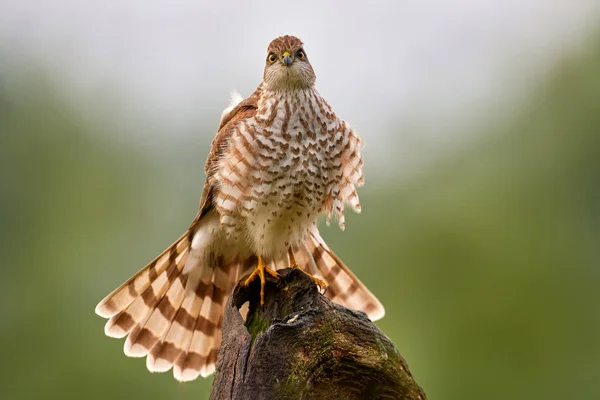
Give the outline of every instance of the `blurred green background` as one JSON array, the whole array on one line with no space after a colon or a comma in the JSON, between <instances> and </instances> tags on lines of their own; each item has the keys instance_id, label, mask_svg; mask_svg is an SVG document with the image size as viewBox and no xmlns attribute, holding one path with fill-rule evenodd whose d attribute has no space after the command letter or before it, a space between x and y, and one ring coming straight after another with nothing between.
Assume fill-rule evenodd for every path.
<instances>
[{"instance_id":1,"label":"blurred green background","mask_svg":"<svg viewBox=\"0 0 600 400\"><path fill-rule=\"evenodd\" d=\"M376 324L393 340L430 399L600 399L600 61L600 35L575 48L565 52L520 106L479 123L479 132L452 150L417 167L409 174L379 176L366 159L366 185L360 192L363 214L348 216L346 232L324 228L326 241L386 305L387 316ZM0 196L0 242L3 258L0 274L0 338L2 361L0 368L0 399L208 398L212 377L181 385L169 373L150 375L143 360L124 357L121 341L103 336L104 321L93 313L96 302L178 237L194 216L203 179L202 169L211 136L182 135L164 144L137 145L127 134L130 128L113 122L120 105L111 99L111 85L100 92L102 108L85 115L68 97L51 72L38 64L14 68L17 56L0 48ZM198 131L213 132L217 120L198 118ZM418 127L396 127L390 114L389 131L410 129L419 137Z\"/></svg>"}]
</instances>

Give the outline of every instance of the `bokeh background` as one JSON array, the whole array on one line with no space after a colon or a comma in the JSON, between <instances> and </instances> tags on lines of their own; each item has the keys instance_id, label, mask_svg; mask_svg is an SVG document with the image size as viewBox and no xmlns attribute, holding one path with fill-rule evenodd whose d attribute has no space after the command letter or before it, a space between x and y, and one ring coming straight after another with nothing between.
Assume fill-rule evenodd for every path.
<instances>
[{"instance_id":1,"label":"bokeh background","mask_svg":"<svg viewBox=\"0 0 600 400\"><path fill-rule=\"evenodd\" d=\"M579 0L335 2L245 2L76 0L52 1L0 1L0 285L0 399L208 398L212 377L181 385L170 374L148 374L144 360L125 358L121 341L103 336L104 320L94 315L94 304L178 237L195 215L204 177L203 163L231 89L248 96L260 82L267 43L281 33L301 36L317 73L319 90L364 139L366 184L360 192L363 214L348 216L346 231L323 229L329 244L386 305L387 315L376 324L395 342L430 399L600 399L600 2Z\"/></svg>"}]
</instances>

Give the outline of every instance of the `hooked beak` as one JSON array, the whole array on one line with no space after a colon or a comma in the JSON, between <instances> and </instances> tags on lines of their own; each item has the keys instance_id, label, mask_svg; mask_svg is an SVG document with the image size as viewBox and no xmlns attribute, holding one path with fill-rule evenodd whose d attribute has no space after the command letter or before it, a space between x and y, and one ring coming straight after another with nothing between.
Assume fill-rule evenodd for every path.
<instances>
[{"instance_id":1,"label":"hooked beak","mask_svg":"<svg viewBox=\"0 0 600 400\"><path fill-rule=\"evenodd\" d=\"M293 62L293 60L290 53L287 51L285 51L282 56L283 56L283 61L284 65L289 67Z\"/></svg>"}]
</instances>

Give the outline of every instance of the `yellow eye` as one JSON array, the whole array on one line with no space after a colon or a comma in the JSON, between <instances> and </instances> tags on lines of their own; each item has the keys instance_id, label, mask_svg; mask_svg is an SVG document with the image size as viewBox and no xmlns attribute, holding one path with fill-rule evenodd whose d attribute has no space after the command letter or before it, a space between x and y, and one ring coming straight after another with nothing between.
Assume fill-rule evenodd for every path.
<instances>
[{"instance_id":1,"label":"yellow eye","mask_svg":"<svg viewBox=\"0 0 600 400\"><path fill-rule=\"evenodd\" d=\"M270 54L268 57L268 61L271 63L274 63L277 59L277 58L274 54Z\"/></svg>"},{"instance_id":2,"label":"yellow eye","mask_svg":"<svg viewBox=\"0 0 600 400\"><path fill-rule=\"evenodd\" d=\"M305 53L301 50L297 52L296 56L298 59L303 60L305 57Z\"/></svg>"}]
</instances>

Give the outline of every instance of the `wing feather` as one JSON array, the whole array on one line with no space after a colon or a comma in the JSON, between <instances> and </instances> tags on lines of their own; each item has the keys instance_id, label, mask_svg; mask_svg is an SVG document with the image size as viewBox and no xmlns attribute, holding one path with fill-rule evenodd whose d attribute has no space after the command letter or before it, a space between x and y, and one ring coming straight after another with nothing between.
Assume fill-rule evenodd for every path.
<instances>
[{"instance_id":1,"label":"wing feather","mask_svg":"<svg viewBox=\"0 0 600 400\"><path fill-rule=\"evenodd\" d=\"M222 116L218 132L212 142L210 151L205 164L205 172L207 176L203 189L200 201L200 209L198 215L202 216L212 208L212 200L215 194L214 192L217 186L213 179L218 162L228 146L231 137L234 131L235 122L254 117L258 108L258 101L261 91L260 86L252 95L240 102L230 111Z\"/></svg>"}]
</instances>

